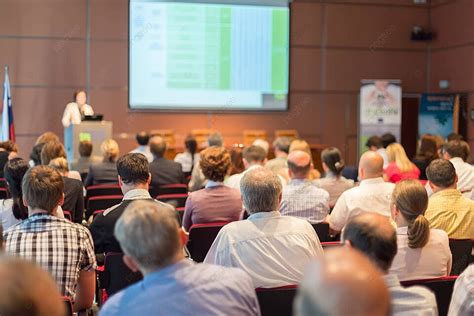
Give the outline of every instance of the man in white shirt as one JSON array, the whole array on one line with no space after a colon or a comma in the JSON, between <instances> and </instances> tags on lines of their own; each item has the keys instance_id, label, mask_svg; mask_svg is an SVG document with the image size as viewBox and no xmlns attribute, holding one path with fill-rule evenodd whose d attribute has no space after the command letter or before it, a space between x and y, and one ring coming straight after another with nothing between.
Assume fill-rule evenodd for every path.
<instances>
[{"instance_id":1,"label":"man in white shirt","mask_svg":"<svg viewBox=\"0 0 474 316\"><path fill-rule=\"evenodd\" d=\"M457 189L467 198L471 198L471 195L474 188L474 166L471 165L465 162L466 156L466 151L461 141L457 140L449 141L449 142L443 146L443 158L450 161L454 166L456 173L458 177Z\"/></svg>"},{"instance_id":2,"label":"man in white shirt","mask_svg":"<svg viewBox=\"0 0 474 316\"><path fill-rule=\"evenodd\" d=\"M391 194L395 186L393 183L385 182L382 177L383 173L383 158L377 153L372 151L368 151L361 156L359 164L359 176L361 180L360 185L344 192L342 194L337 201L335 206L328 220L331 229L336 232L340 232L348 221L354 216L366 212L374 212L389 217L391 216L390 205Z\"/></svg>"},{"instance_id":3,"label":"man in white shirt","mask_svg":"<svg viewBox=\"0 0 474 316\"><path fill-rule=\"evenodd\" d=\"M434 294L426 288L420 286L402 287L396 274L389 274L389 270L397 251L397 238L395 229L388 218L379 214L371 213L365 213L352 218L346 225L342 235L342 242L348 247L354 248L367 255L372 262L377 265L384 275L385 281L390 293L391 301L391 315L397 316L408 315L438 316L438 312L436 299Z\"/></svg>"},{"instance_id":4,"label":"man in white shirt","mask_svg":"<svg viewBox=\"0 0 474 316\"><path fill-rule=\"evenodd\" d=\"M152 153L151 152L149 144L150 137L148 133L144 131L142 131L136 134L136 140L139 146L130 152L131 153L140 153L144 155L147 159L149 163L153 161L154 158Z\"/></svg>"},{"instance_id":5,"label":"man in white shirt","mask_svg":"<svg viewBox=\"0 0 474 316\"><path fill-rule=\"evenodd\" d=\"M472 264L465 269L465 270L457 279L455 283L451 301L449 308L448 316L465 316L474 315L474 264Z\"/></svg>"},{"instance_id":6,"label":"man in white shirt","mask_svg":"<svg viewBox=\"0 0 474 316\"><path fill-rule=\"evenodd\" d=\"M263 167L266 162L266 153L264 149L259 146L253 145L244 149L242 153L243 160L244 166L246 170L244 172L230 176L224 183L228 186L236 189L240 191L240 183L243 176L248 172L257 168Z\"/></svg>"},{"instance_id":7,"label":"man in white shirt","mask_svg":"<svg viewBox=\"0 0 474 316\"><path fill-rule=\"evenodd\" d=\"M229 267L238 267L245 271L251 276L255 288L263 287L268 288L296 284L301 280L305 266L316 256L321 255L323 251L317 235L311 225L305 220L287 216L282 216L278 210L282 188L279 178L272 172L264 168L257 168L246 173L241 182L241 188L244 207L250 215L248 219L230 223L222 228L211 247L204 262Z\"/></svg>"}]
</instances>

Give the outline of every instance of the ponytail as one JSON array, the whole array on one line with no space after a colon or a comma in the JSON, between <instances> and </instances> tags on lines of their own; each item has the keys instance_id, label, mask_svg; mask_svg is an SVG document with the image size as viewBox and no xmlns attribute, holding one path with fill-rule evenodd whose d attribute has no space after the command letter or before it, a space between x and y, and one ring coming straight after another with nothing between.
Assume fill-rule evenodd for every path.
<instances>
[{"instance_id":1,"label":"ponytail","mask_svg":"<svg viewBox=\"0 0 474 316\"><path fill-rule=\"evenodd\" d=\"M191 135L190 135L186 137L185 142L185 146L188 150L191 155L191 167L190 172L192 173L194 166L195 153L196 153L198 148L196 139Z\"/></svg>"},{"instance_id":2,"label":"ponytail","mask_svg":"<svg viewBox=\"0 0 474 316\"><path fill-rule=\"evenodd\" d=\"M429 239L430 235L430 229L428 220L421 214L416 217L416 219L408 225L408 246L413 249L420 248L424 247L427 243Z\"/></svg>"},{"instance_id":3,"label":"ponytail","mask_svg":"<svg viewBox=\"0 0 474 316\"><path fill-rule=\"evenodd\" d=\"M19 195L21 196L15 197L13 199L13 203L12 212L15 218L19 220L23 220L27 218L28 218L28 209L24 206L22 198L22 194Z\"/></svg>"},{"instance_id":4,"label":"ponytail","mask_svg":"<svg viewBox=\"0 0 474 316\"><path fill-rule=\"evenodd\" d=\"M329 147L329 148L323 150L321 154L321 159L329 169L332 173L333 173L338 177L340 176L345 166L343 159L341 158L341 154L339 150L337 148L333 147Z\"/></svg>"}]
</instances>

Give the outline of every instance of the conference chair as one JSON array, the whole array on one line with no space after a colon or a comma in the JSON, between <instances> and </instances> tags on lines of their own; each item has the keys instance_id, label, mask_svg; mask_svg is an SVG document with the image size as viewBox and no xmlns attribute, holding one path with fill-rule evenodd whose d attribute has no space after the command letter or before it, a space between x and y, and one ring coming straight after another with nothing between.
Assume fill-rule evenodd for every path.
<instances>
[{"instance_id":1,"label":"conference chair","mask_svg":"<svg viewBox=\"0 0 474 316\"><path fill-rule=\"evenodd\" d=\"M176 208L176 210L179 218L179 222L181 226L182 225L182 221L184 216L185 208L186 207L180 207Z\"/></svg>"},{"instance_id":2,"label":"conference chair","mask_svg":"<svg viewBox=\"0 0 474 316\"><path fill-rule=\"evenodd\" d=\"M343 246L340 241L332 241L328 242L321 242L321 244L323 248L324 249L328 249L336 247L340 247Z\"/></svg>"},{"instance_id":3,"label":"conference chair","mask_svg":"<svg viewBox=\"0 0 474 316\"><path fill-rule=\"evenodd\" d=\"M466 269L469 264L473 262L473 258L472 253L473 249L474 241L470 239L450 239L449 244L452 255L452 264L451 275L458 275L462 273Z\"/></svg>"},{"instance_id":4,"label":"conference chair","mask_svg":"<svg viewBox=\"0 0 474 316\"><path fill-rule=\"evenodd\" d=\"M63 210L64 218L72 222L73 221L72 212L68 210Z\"/></svg>"},{"instance_id":5,"label":"conference chair","mask_svg":"<svg viewBox=\"0 0 474 316\"><path fill-rule=\"evenodd\" d=\"M267 140L267 134L265 130L244 130L243 132L243 136L244 142L243 142L246 147L252 145L252 144L256 139L260 139Z\"/></svg>"},{"instance_id":6,"label":"conference chair","mask_svg":"<svg viewBox=\"0 0 474 316\"><path fill-rule=\"evenodd\" d=\"M9 193L7 189L5 188L0 188L0 199L8 199L9 195Z\"/></svg>"},{"instance_id":7,"label":"conference chair","mask_svg":"<svg viewBox=\"0 0 474 316\"><path fill-rule=\"evenodd\" d=\"M123 194L120 187L118 183L110 183L108 184L101 184L88 186L86 189L86 202L92 197L110 195L121 195Z\"/></svg>"},{"instance_id":8,"label":"conference chair","mask_svg":"<svg viewBox=\"0 0 474 316\"><path fill-rule=\"evenodd\" d=\"M275 130L274 135L275 133L275 139L282 137L286 137L290 139L291 140L297 139L299 138L299 134L297 130L295 129L288 129L284 130Z\"/></svg>"},{"instance_id":9,"label":"conference chair","mask_svg":"<svg viewBox=\"0 0 474 316\"><path fill-rule=\"evenodd\" d=\"M350 179L357 183L358 179L358 168L354 166L347 166L343 169L342 174L342 176L348 179Z\"/></svg>"},{"instance_id":10,"label":"conference chair","mask_svg":"<svg viewBox=\"0 0 474 316\"><path fill-rule=\"evenodd\" d=\"M188 186L185 184L178 183L180 184L170 184L162 185L158 187L150 187L149 191L151 196L155 196L169 194L187 194L188 192Z\"/></svg>"},{"instance_id":11,"label":"conference chair","mask_svg":"<svg viewBox=\"0 0 474 316\"><path fill-rule=\"evenodd\" d=\"M101 210L105 210L113 206L118 204L122 202L123 196L121 195L107 195L103 196L95 196L90 198L88 202L88 206L86 212L86 219L87 219L96 211Z\"/></svg>"},{"instance_id":12,"label":"conference chair","mask_svg":"<svg viewBox=\"0 0 474 316\"><path fill-rule=\"evenodd\" d=\"M284 316L291 316L293 309L293 302L296 295L298 286L296 285L290 285L274 288L257 288L256 290L257 298L259 302L261 314L263 316L271 316L275 315Z\"/></svg>"},{"instance_id":13,"label":"conference chair","mask_svg":"<svg viewBox=\"0 0 474 316\"><path fill-rule=\"evenodd\" d=\"M312 225L320 241L321 242L327 242L331 241L329 231L329 223L323 222L319 223L313 224Z\"/></svg>"},{"instance_id":14,"label":"conference chair","mask_svg":"<svg viewBox=\"0 0 474 316\"><path fill-rule=\"evenodd\" d=\"M7 188L7 183L5 178L0 178L0 188Z\"/></svg>"},{"instance_id":15,"label":"conference chair","mask_svg":"<svg viewBox=\"0 0 474 316\"><path fill-rule=\"evenodd\" d=\"M418 280L402 281L401 284L406 287L413 286L423 286L428 288L435 293L438 308L438 312L440 316L447 315L452 295L454 284L458 276L449 276L446 277Z\"/></svg>"},{"instance_id":16,"label":"conference chair","mask_svg":"<svg viewBox=\"0 0 474 316\"><path fill-rule=\"evenodd\" d=\"M197 262L203 262L211 246L218 234L222 227L230 222L212 222L210 223L200 224L196 224L192 225L189 231L189 239L187 244L187 248L190 253L193 260Z\"/></svg>"},{"instance_id":17,"label":"conference chair","mask_svg":"<svg viewBox=\"0 0 474 316\"><path fill-rule=\"evenodd\" d=\"M187 192L183 194L165 194L156 196L156 199L163 202L170 204L177 208L184 207L188 196Z\"/></svg>"},{"instance_id":18,"label":"conference chair","mask_svg":"<svg viewBox=\"0 0 474 316\"><path fill-rule=\"evenodd\" d=\"M61 298L61 302L64 304L65 308L65 316L73 316L73 307L71 298L64 296L62 297Z\"/></svg>"},{"instance_id":19,"label":"conference chair","mask_svg":"<svg viewBox=\"0 0 474 316\"><path fill-rule=\"evenodd\" d=\"M92 215L93 217L94 220L96 216L104 212L104 210L97 210L95 211L94 211Z\"/></svg>"}]
</instances>

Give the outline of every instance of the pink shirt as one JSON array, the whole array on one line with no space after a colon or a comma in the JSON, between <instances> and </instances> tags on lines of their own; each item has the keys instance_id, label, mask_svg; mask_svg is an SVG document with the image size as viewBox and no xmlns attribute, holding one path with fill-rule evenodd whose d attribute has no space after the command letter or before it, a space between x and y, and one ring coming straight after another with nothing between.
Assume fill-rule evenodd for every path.
<instances>
[{"instance_id":1,"label":"pink shirt","mask_svg":"<svg viewBox=\"0 0 474 316\"><path fill-rule=\"evenodd\" d=\"M388 181L393 182L391 183L396 183L402 180L410 179L414 179L418 180L420 175L420 171L416 166L412 164L412 170L407 172L401 172L395 162L391 163L386 167L384 171L387 177Z\"/></svg>"}]
</instances>

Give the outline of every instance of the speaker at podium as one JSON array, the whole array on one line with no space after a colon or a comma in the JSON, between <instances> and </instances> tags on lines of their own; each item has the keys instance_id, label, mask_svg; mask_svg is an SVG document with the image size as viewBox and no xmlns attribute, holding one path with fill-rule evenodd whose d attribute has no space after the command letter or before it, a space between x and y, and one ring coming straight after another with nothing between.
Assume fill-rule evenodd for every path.
<instances>
[{"instance_id":1,"label":"speaker at podium","mask_svg":"<svg viewBox=\"0 0 474 316\"><path fill-rule=\"evenodd\" d=\"M93 145L93 151L91 156L103 156L100 150L100 146L103 141L112 137L112 127L113 125L111 121L103 121L101 115L96 115L90 118L86 117L80 124L72 124L68 127L64 129L64 136L65 146L68 162L77 161L80 156L78 148L81 141L91 141Z\"/></svg>"}]
</instances>

